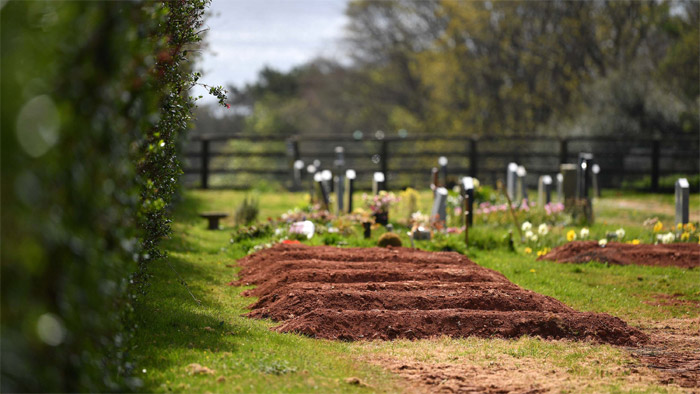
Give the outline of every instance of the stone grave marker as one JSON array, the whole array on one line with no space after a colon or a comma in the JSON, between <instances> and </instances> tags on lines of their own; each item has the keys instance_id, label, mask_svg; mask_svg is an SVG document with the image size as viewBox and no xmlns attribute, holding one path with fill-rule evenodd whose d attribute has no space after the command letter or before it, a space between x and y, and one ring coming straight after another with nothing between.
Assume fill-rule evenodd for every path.
<instances>
[{"instance_id":1,"label":"stone grave marker","mask_svg":"<svg viewBox=\"0 0 700 394\"><path fill-rule=\"evenodd\" d=\"M574 164L565 164L560 164L560 170L562 177L561 185L563 201L566 208L573 208L576 202L577 170L578 165Z\"/></svg>"},{"instance_id":2,"label":"stone grave marker","mask_svg":"<svg viewBox=\"0 0 700 394\"><path fill-rule=\"evenodd\" d=\"M601 195L601 190L599 184L598 174L600 173L600 167L598 164L594 163L591 168L592 174L592 182L593 192L595 197L600 197Z\"/></svg>"},{"instance_id":3,"label":"stone grave marker","mask_svg":"<svg viewBox=\"0 0 700 394\"><path fill-rule=\"evenodd\" d=\"M516 187L517 171L518 167L517 163L512 162L507 165L506 184L506 192L511 200L514 200L516 196Z\"/></svg>"},{"instance_id":4,"label":"stone grave marker","mask_svg":"<svg viewBox=\"0 0 700 394\"><path fill-rule=\"evenodd\" d=\"M304 162L301 160L295 160L294 164L293 165L293 185L295 190L299 190L301 188L302 178L302 173L304 166Z\"/></svg>"},{"instance_id":5,"label":"stone grave marker","mask_svg":"<svg viewBox=\"0 0 700 394\"><path fill-rule=\"evenodd\" d=\"M563 194L563 174L561 173L557 173L556 177L557 181L556 189L557 193L557 201L561 203L564 201Z\"/></svg>"},{"instance_id":6,"label":"stone grave marker","mask_svg":"<svg viewBox=\"0 0 700 394\"><path fill-rule=\"evenodd\" d=\"M675 224L680 223L685 224L689 222L689 181L685 178L679 178L675 184Z\"/></svg>"},{"instance_id":7,"label":"stone grave marker","mask_svg":"<svg viewBox=\"0 0 700 394\"><path fill-rule=\"evenodd\" d=\"M548 175L544 175L539 177L538 184L538 206L541 207L551 202L552 177Z\"/></svg>"},{"instance_id":8,"label":"stone grave marker","mask_svg":"<svg viewBox=\"0 0 700 394\"><path fill-rule=\"evenodd\" d=\"M447 167L448 161L447 157L443 156L440 156L438 160L439 168L440 166L440 171L442 174L442 182L443 186L447 185L447 178L448 174Z\"/></svg>"},{"instance_id":9,"label":"stone grave marker","mask_svg":"<svg viewBox=\"0 0 700 394\"><path fill-rule=\"evenodd\" d=\"M334 177L335 186L336 200L336 212L338 216L343 212L344 208L344 194L345 182L344 175L341 173Z\"/></svg>"},{"instance_id":10,"label":"stone grave marker","mask_svg":"<svg viewBox=\"0 0 700 394\"><path fill-rule=\"evenodd\" d=\"M375 172L373 175L373 194L378 194L384 187L385 178L385 174L381 172Z\"/></svg>"},{"instance_id":11,"label":"stone grave marker","mask_svg":"<svg viewBox=\"0 0 700 394\"><path fill-rule=\"evenodd\" d=\"M432 223L441 223L444 225L446 222L447 215L446 208L446 204L448 193L446 188L442 187L437 187L436 191L430 219Z\"/></svg>"},{"instance_id":12,"label":"stone grave marker","mask_svg":"<svg viewBox=\"0 0 700 394\"><path fill-rule=\"evenodd\" d=\"M473 223L473 218L474 208L473 210L474 202L474 183L472 177L463 177L462 180L462 193L464 198L468 198L467 203L466 210L468 211L467 220L467 224L471 227Z\"/></svg>"},{"instance_id":13,"label":"stone grave marker","mask_svg":"<svg viewBox=\"0 0 700 394\"><path fill-rule=\"evenodd\" d=\"M354 184L356 177L356 173L354 169L349 169L346 171L348 202L347 207L347 212L350 213L353 211L353 202Z\"/></svg>"},{"instance_id":14,"label":"stone grave marker","mask_svg":"<svg viewBox=\"0 0 700 394\"><path fill-rule=\"evenodd\" d=\"M528 199L527 186L525 180L527 172L524 166L520 165L516 169L517 181L517 188L518 200L522 202L524 200Z\"/></svg>"},{"instance_id":15,"label":"stone grave marker","mask_svg":"<svg viewBox=\"0 0 700 394\"><path fill-rule=\"evenodd\" d=\"M306 170L310 177L310 195L311 203L313 204L315 197L316 193L315 192L315 174L317 170L316 166L312 164L309 164L306 168Z\"/></svg>"},{"instance_id":16,"label":"stone grave marker","mask_svg":"<svg viewBox=\"0 0 700 394\"><path fill-rule=\"evenodd\" d=\"M328 209L329 205L329 193L324 181L324 177L321 171L314 174L314 180L317 186L318 193L320 194L322 203L325 209Z\"/></svg>"}]
</instances>

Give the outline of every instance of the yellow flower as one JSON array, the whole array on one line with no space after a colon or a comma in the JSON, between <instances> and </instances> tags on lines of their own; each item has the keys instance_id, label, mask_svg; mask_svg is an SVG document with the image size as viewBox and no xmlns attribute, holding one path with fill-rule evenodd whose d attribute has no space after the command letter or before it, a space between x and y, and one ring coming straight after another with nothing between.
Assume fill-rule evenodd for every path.
<instances>
[{"instance_id":1,"label":"yellow flower","mask_svg":"<svg viewBox=\"0 0 700 394\"><path fill-rule=\"evenodd\" d=\"M684 229L689 232L694 232L696 229L694 224L690 222L684 225Z\"/></svg>"},{"instance_id":2,"label":"yellow flower","mask_svg":"<svg viewBox=\"0 0 700 394\"><path fill-rule=\"evenodd\" d=\"M663 223L660 221L659 221L654 225L653 230L655 232L659 232L663 230Z\"/></svg>"},{"instance_id":3,"label":"yellow flower","mask_svg":"<svg viewBox=\"0 0 700 394\"><path fill-rule=\"evenodd\" d=\"M546 255L552 249L545 247L537 252L537 255L538 257Z\"/></svg>"},{"instance_id":4,"label":"yellow flower","mask_svg":"<svg viewBox=\"0 0 700 394\"><path fill-rule=\"evenodd\" d=\"M524 251L526 254L530 254L532 253L532 249L530 247L526 247L524 250Z\"/></svg>"},{"instance_id":5,"label":"yellow flower","mask_svg":"<svg viewBox=\"0 0 700 394\"><path fill-rule=\"evenodd\" d=\"M567 241L572 241L576 239L576 234L575 230L569 230L567 233L566 238L567 236Z\"/></svg>"},{"instance_id":6,"label":"yellow flower","mask_svg":"<svg viewBox=\"0 0 700 394\"><path fill-rule=\"evenodd\" d=\"M537 271L535 269L531 269L530 271L531 273L535 273Z\"/></svg>"},{"instance_id":7,"label":"yellow flower","mask_svg":"<svg viewBox=\"0 0 700 394\"><path fill-rule=\"evenodd\" d=\"M680 237L681 241L685 241L689 240L690 236L690 233L688 232L683 232Z\"/></svg>"},{"instance_id":8,"label":"yellow flower","mask_svg":"<svg viewBox=\"0 0 700 394\"><path fill-rule=\"evenodd\" d=\"M681 224L683 223L678 223L677 226L677 230L681 231L679 230L681 230L683 225Z\"/></svg>"},{"instance_id":9,"label":"yellow flower","mask_svg":"<svg viewBox=\"0 0 700 394\"><path fill-rule=\"evenodd\" d=\"M631 244L635 245L639 245L640 244L640 240L639 239L635 239L631 241Z\"/></svg>"}]
</instances>

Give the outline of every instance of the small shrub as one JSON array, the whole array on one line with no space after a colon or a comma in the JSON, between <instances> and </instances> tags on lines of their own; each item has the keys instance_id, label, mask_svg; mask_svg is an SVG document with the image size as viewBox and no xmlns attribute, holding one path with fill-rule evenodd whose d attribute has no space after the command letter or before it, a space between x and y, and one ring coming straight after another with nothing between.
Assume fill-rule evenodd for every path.
<instances>
[{"instance_id":1,"label":"small shrub","mask_svg":"<svg viewBox=\"0 0 700 394\"><path fill-rule=\"evenodd\" d=\"M398 247L402 246L402 244L401 240L397 234L390 232L384 234L379 238L377 246L381 247L385 247L389 246Z\"/></svg>"},{"instance_id":2,"label":"small shrub","mask_svg":"<svg viewBox=\"0 0 700 394\"><path fill-rule=\"evenodd\" d=\"M337 233L325 233L323 237L323 241L324 245L337 245L341 240L341 236Z\"/></svg>"},{"instance_id":3,"label":"small shrub","mask_svg":"<svg viewBox=\"0 0 700 394\"><path fill-rule=\"evenodd\" d=\"M257 219L259 212L259 202L257 199L245 197L241 204L238 207L235 212L235 220L236 224L241 225L248 225L252 223Z\"/></svg>"}]
</instances>

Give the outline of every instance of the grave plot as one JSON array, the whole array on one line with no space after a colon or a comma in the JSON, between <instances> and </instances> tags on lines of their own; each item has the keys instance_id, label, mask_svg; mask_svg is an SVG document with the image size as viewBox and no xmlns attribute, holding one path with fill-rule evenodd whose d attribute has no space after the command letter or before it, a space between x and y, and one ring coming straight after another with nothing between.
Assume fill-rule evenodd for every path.
<instances>
[{"instance_id":1,"label":"grave plot","mask_svg":"<svg viewBox=\"0 0 700 394\"><path fill-rule=\"evenodd\" d=\"M578 263L586 263L592 261L604 262L612 264L625 265L633 264L655 266L676 266L684 268L691 268L700 267L700 245L695 243L649 244L629 244L613 242L608 243L605 247L601 247L596 241L573 241L565 244L554 249L547 254L538 258L538 260L548 260L557 262Z\"/></svg>"},{"instance_id":2,"label":"grave plot","mask_svg":"<svg viewBox=\"0 0 700 394\"><path fill-rule=\"evenodd\" d=\"M270 319L282 322L277 331L299 333L318 338L346 340L407 338L416 339L447 335L455 337L469 336L515 338L526 335L555 339L591 340L619 345L636 345L647 340L646 335L617 318L606 314L577 312L557 300L519 287L497 272L479 266L461 254L449 252L431 252L402 248L344 248L280 244L240 260L239 280L230 285L258 285L244 294L261 298L250 307L249 317Z\"/></svg>"}]
</instances>

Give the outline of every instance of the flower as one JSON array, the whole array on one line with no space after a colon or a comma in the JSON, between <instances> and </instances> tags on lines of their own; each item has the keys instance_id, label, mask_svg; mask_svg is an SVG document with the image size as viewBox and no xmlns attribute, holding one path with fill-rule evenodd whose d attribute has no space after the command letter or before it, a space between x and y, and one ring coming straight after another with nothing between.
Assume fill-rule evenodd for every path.
<instances>
[{"instance_id":1,"label":"flower","mask_svg":"<svg viewBox=\"0 0 700 394\"><path fill-rule=\"evenodd\" d=\"M638 239L633 239L631 242L632 245L638 245L640 244L640 240Z\"/></svg>"},{"instance_id":2,"label":"flower","mask_svg":"<svg viewBox=\"0 0 700 394\"><path fill-rule=\"evenodd\" d=\"M291 240L287 239L282 241L283 244L300 244L301 242L297 240Z\"/></svg>"},{"instance_id":3,"label":"flower","mask_svg":"<svg viewBox=\"0 0 700 394\"><path fill-rule=\"evenodd\" d=\"M535 273L537 271L534 269L530 269L531 274L532 273Z\"/></svg>"},{"instance_id":4,"label":"flower","mask_svg":"<svg viewBox=\"0 0 700 394\"><path fill-rule=\"evenodd\" d=\"M653 228L654 233L659 232L663 229L663 223L661 221L657 221Z\"/></svg>"},{"instance_id":5,"label":"flower","mask_svg":"<svg viewBox=\"0 0 700 394\"><path fill-rule=\"evenodd\" d=\"M544 247L544 248L538 251L537 254L538 257L543 256L549 253L551 250L550 248Z\"/></svg>"},{"instance_id":6,"label":"flower","mask_svg":"<svg viewBox=\"0 0 700 394\"><path fill-rule=\"evenodd\" d=\"M607 239L603 238L598 241L599 246L604 247L606 246L608 242Z\"/></svg>"},{"instance_id":7,"label":"flower","mask_svg":"<svg viewBox=\"0 0 700 394\"><path fill-rule=\"evenodd\" d=\"M525 221L521 226L521 230L526 232L532 229L532 225L529 221Z\"/></svg>"},{"instance_id":8,"label":"flower","mask_svg":"<svg viewBox=\"0 0 700 394\"><path fill-rule=\"evenodd\" d=\"M661 236L661 241L663 244L667 244L671 243L675 241L675 236L672 232L668 232L668 233Z\"/></svg>"},{"instance_id":9,"label":"flower","mask_svg":"<svg viewBox=\"0 0 700 394\"><path fill-rule=\"evenodd\" d=\"M580 231L580 235L582 239L586 239L589 235L589 229L584 227Z\"/></svg>"},{"instance_id":10,"label":"flower","mask_svg":"<svg viewBox=\"0 0 700 394\"><path fill-rule=\"evenodd\" d=\"M225 104L226 108L229 109L230 109L230 104Z\"/></svg>"},{"instance_id":11,"label":"flower","mask_svg":"<svg viewBox=\"0 0 700 394\"><path fill-rule=\"evenodd\" d=\"M690 222L688 223L686 223L683 227L686 231L690 232L694 232L696 229L694 224Z\"/></svg>"},{"instance_id":12,"label":"flower","mask_svg":"<svg viewBox=\"0 0 700 394\"><path fill-rule=\"evenodd\" d=\"M690 233L688 232L683 232L680 237L681 241L685 241L689 240L690 236Z\"/></svg>"},{"instance_id":13,"label":"flower","mask_svg":"<svg viewBox=\"0 0 700 394\"><path fill-rule=\"evenodd\" d=\"M678 231L682 230L683 225L681 225L683 224L679 222L678 224L677 222L677 229Z\"/></svg>"},{"instance_id":14,"label":"flower","mask_svg":"<svg viewBox=\"0 0 700 394\"><path fill-rule=\"evenodd\" d=\"M576 238L576 233L574 229L568 231L566 237L568 242L575 240Z\"/></svg>"},{"instance_id":15,"label":"flower","mask_svg":"<svg viewBox=\"0 0 700 394\"><path fill-rule=\"evenodd\" d=\"M625 230L622 228L620 228L615 231L615 233L617 238L620 239L624 238L625 234Z\"/></svg>"},{"instance_id":16,"label":"flower","mask_svg":"<svg viewBox=\"0 0 700 394\"><path fill-rule=\"evenodd\" d=\"M549 229L548 225L543 223L538 228L538 233L543 236L547 235L549 230Z\"/></svg>"},{"instance_id":17,"label":"flower","mask_svg":"<svg viewBox=\"0 0 700 394\"><path fill-rule=\"evenodd\" d=\"M526 247L524 250L524 251L526 254L530 254L532 253L532 249L530 247Z\"/></svg>"},{"instance_id":18,"label":"flower","mask_svg":"<svg viewBox=\"0 0 700 394\"><path fill-rule=\"evenodd\" d=\"M525 239L528 240L535 241L537 240L537 236L531 231L526 231L525 235Z\"/></svg>"}]
</instances>

